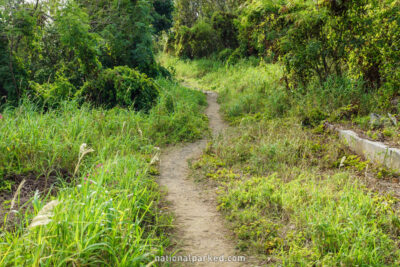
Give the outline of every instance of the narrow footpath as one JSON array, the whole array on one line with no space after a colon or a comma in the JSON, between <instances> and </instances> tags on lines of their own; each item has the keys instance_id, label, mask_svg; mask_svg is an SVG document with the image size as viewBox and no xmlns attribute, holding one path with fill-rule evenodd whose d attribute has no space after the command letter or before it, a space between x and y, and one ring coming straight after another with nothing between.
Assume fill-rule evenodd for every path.
<instances>
[{"instance_id":1,"label":"narrow footpath","mask_svg":"<svg viewBox=\"0 0 400 267\"><path fill-rule=\"evenodd\" d=\"M178 254L182 256L224 256L225 260L229 256L237 256L238 252L234 248L234 242L229 239L230 234L224 225L223 218L217 210L215 204L207 199L202 189L188 177L189 173L188 160L195 158L200 157L207 143L206 139L192 143L170 148L161 155L160 166L160 178L159 182L162 187L166 188L167 192L166 200L170 203L170 210L175 214L176 218L174 222L176 229L175 235L179 238L178 243L178 248L181 249ZM212 92L207 92L208 107L205 112L209 119L209 124L214 136L218 135L226 126L219 113L219 106L217 102L217 94ZM236 262L211 262L207 261L195 264L195 266L249 266L249 264ZM173 263L172 266L191 266L186 263Z\"/></svg>"}]
</instances>

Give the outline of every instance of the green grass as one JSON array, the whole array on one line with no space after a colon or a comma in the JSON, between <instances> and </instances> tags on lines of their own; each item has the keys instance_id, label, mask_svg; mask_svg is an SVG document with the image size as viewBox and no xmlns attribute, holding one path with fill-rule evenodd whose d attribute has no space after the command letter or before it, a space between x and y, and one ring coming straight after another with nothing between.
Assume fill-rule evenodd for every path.
<instances>
[{"instance_id":1,"label":"green grass","mask_svg":"<svg viewBox=\"0 0 400 267\"><path fill-rule=\"evenodd\" d=\"M238 240L237 247L251 254L255 253L265 259L270 258L278 265L291 266L397 266L400 262L400 254L398 248L400 229L400 222L398 210L399 200L385 194L381 196L367 189L359 179L364 176L367 164L354 156L333 136L316 133L312 130L304 130L294 118L268 119L256 119L252 116L245 116L239 124L233 127L223 136L213 141L202 158L193 164L195 176L218 186L219 196L219 208L230 222ZM348 157L343 163L343 167L339 168L341 160L344 156ZM375 171L369 165L369 172Z\"/></svg>"},{"instance_id":2,"label":"green grass","mask_svg":"<svg viewBox=\"0 0 400 267\"><path fill-rule=\"evenodd\" d=\"M264 260L278 266L399 266L400 254L398 248L400 229L400 222L398 210L399 200L384 193L380 195L366 187L362 181L366 171L374 175L378 170L350 152L335 136L325 133L319 125L319 116L325 112L334 112L343 105L348 105L340 92L349 88L333 89L306 95L286 91L280 79L282 67L271 64L254 65L244 59L236 65L227 67L212 60L182 61L164 55L160 57L165 65L174 65L178 77L201 88L213 89L220 92L220 101L224 115L231 123L231 129L212 141L201 159L193 163L193 176L218 187L219 208L230 222L233 230L238 238L237 247L250 254L257 254ZM306 112L312 115L314 129L301 126Z\"/></svg>"},{"instance_id":3,"label":"green grass","mask_svg":"<svg viewBox=\"0 0 400 267\"><path fill-rule=\"evenodd\" d=\"M280 83L280 78L282 74L282 67L275 64L267 64L263 62L254 62L244 59L240 61L235 66L228 66L218 61L206 59L201 59L193 61L184 61L164 54L160 54L158 59L166 66L174 69L177 77L193 87L208 90L214 90L218 91L220 95L219 101L224 112L228 120L233 120L240 117L241 115L267 111L269 116L281 116L288 111L288 98L287 93L284 88Z\"/></svg>"},{"instance_id":4,"label":"green grass","mask_svg":"<svg viewBox=\"0 0 400 267\"><path fill-rule=\"evenodd\" d=\"M59 109L43 112L27 101L15 109L6 109L0 122L0 171L2 176L33 173L37 176L57 175L60 182L55 196L37 194L23 206L32 207L27 209L17 203L13 206L16 211L7 214L0 235L0 266L141 266L153 262L155 255L163 255L165 249L168 245L168 239L164 231L170 226L169 217L162 214L158 207L160 195L155 179L151 174L157 173L156 168L152 163L159 152L157 146L199 139L207 129L207 120L202 112L206 103L205 96L199 92L186 89L171 81L159 79L156 81L162 89L161 96L157 105L147 114L119 108L108 110L86 106L80 107L74 102L65 102ZM32 221L50 200L57 200L59 204L52 211L51 221L45 225L28 228ZM77 174L73 176L78 160L80 147L84 143L95 151L83 156ZM11 202L1 204L8 211L11 207ZM73 179L71 183L65 183L65 174ZM7 219L13 217L17 219L11 221Z\"/></svg>"},{"instance_id":5,"label":"green grass","mask_svg":"<svg viewBox=\"0 0 400 267\"><path fill-rule=\"evenodd\" d=\"M228 65L213 59L183 60L161 53L158 57L163 65L175 71L177 77L194 87L210 90L217 90L220 94L220 103L227 119L233 121L247 114L254 114L259 112L270 118L290 116L297 116L303 119L313 119L315 113L320 113L333 122L343 119L343 110L347 107L353 107L352 113L348 115L347 120L369 115L370 112L383 112L378 105L376 100L380 97L379 93L366 91L360 82L352 80L346 77L329 77L322 85L318 82L313 82L306 88L299 87L294 90L287 87L282 66L278 63L271 64L255 58L241 59L234 65Z\"/></svg>"}]
</instances>

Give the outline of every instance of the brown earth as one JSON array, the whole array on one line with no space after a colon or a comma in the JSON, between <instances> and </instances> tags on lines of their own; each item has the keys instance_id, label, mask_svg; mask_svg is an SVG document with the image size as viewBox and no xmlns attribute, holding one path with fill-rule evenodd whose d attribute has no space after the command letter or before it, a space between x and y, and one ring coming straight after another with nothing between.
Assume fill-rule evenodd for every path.
<instances>
[{"instance_id":1,"label":"brown earth","mask_svg":"<svg viewBox=\"0 0 400 267\"><path fill-rule=\"evenodd\" d=\"M224 220L216 208L215 199L215 193L206 190L189 178L189 173L188 160L200 157L207 143L205 139L193 143L170 148L162 154L160 162L160 177L159 182L161 186L166 188L167 192L166 199L170 204L170 210L175 214L175 220L173 223L175 227L175 233L178 251L177 256L225 256L224 257L241 255L234 247L235 242L231 240L232 235L227 229L224 224ZM216 136L227 127L219 113L219 106L217 103L217 95L211 92L207 92L207 98L209 105L205 112L209 119L210 128L212 129L213 136ZM208 257L203 261L191 265L202 266L250 266L249 261L243 262L210 262ZM185 263L172 263L173 266L191 266L187 262Z\"/></svg>"}]
</instances>

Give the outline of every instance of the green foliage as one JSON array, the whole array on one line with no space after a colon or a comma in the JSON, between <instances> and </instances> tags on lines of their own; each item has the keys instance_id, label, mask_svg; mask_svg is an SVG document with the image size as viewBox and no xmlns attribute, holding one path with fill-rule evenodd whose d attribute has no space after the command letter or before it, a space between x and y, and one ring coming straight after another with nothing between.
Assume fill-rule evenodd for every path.
<instances>
[{"instance_id":1,"label":"green foliage","mask_svg":"<svg viewBox=\"0 0 400 267\"><path fill-rule=\"evenodd\" d=\"M112 107L117 105L123 107L133 107L137 110L143 110L148 111L156 102L159 93L159 89L152 79L148 78L147 76L127 67L120 66L112 69L104 69L96 78L85 83L79 91L77 95L98 105L103 105L107 107Z\"/></svg>"},{"instance_id":2,"label":"green foliage","mask_svg":"<svg viewBox=\"0 0 400 267\"><path fill-rule=\"evenodd\" d=\"M9 67L9 55L7 38L6 38L4 29L5 27L0 12L0 82L0 97L8 96L12 94L11 90L12 86L12 78L10 74ZM4 103L6 99L1 99L0 104Z\"/></svg>"},{"instance_id":3,"label":"green foliage","mask_svg":"<svg viewBox=\"0 0 400 267\"><path fill-rule=\"evenodd\" d=\"M220 45L221 45L225 48L230 48L234 49L238 46L237 37L237 31L235 23L236 16L230 13L224 12L214 12L211 18L211 24L213 28L216 32L218 36Z\"/></svg>"},{"instance_id":4,"label":"green foliage","mask_svg":"<svg viewBox=\"0 0 400 267\"><path fill-rule=\"evenodd\" d=\"M210 56L213 52L218 51L218 42L219 40L216 32L210 24L205 21L198 21L192 28L184 27L186 26L181 27L176 35L175 40L175 47L176 55L187 58L197 58Z\"/></svg>"},{"instance_id":5,"label":"green foliage","mask_svg":"<svg viewBox=\"0 0 400 267\"><path fill-rule=\"evenodd\" d=\"M239 6L233 6L227 1L216 7L213 13L209 12L208 2L199 1L193 6L191 22L186 22L177 15L178 23L175 27L176 36L181 37L181 28L188 26L190 30L198 23L206 21L211 23L220 40L213 48L217 54L227 48L238 48L232 60L228 60L229 65L237 63L236 58L254 56L262 58L268 62L281 62L285 68L283 78L288 89L295 93L315 93L316 82L321 88L330 83L342 80L341 84L335 84L335 89L348 88L352 100L366 92L374 92L378 98L376 105L378 109L397 112L397 108L391 106L390 99L398 94L399 82L399 66L400 58L398 46L400 35L400 22L399 18L400 4L398 0L378 1L373 0L351 1L293 1L253 0ZM175 46L178 56L189 56L185 51L192 51L191 42L177 42ZM364 113L369 108L360 103L354 103L359 105L360 113ZM185 0L186 5L192 6L195 1ZM197 57L210 55L206 53L199 53ZM221 54L221 60L226 61L226 55ZM369 102L362 96L360 102ZM187 40L195 38L189 34ZM182 32L189 33L188 27ZM178 4L177 11L181 10Z\"/></svg>"},{"instance_id":6,"label":"green foliage","mask_svg":"<svg viewBox=\"0 0 400 267\"><path fill-rule=\"evenodd\" d=\"M252 55L262 55L266 54L268 50L276 50L276 40L279 35L279 31L273 27L280 21L276 21L279 14L280 6L276 1L252 1L240 12L239 20L237 25L238 29L238 39L242 54L247 56Z\"/></svg>"},{"instance_id":7,"label":"green foliage","mask_svg":"<svg viewBox=\"0 0 400 267\"><path fill-rule=\"evenodd\" d=\"M163 31L168 31L172 26L173 22L173 18L174 4L172 0L154 0L153 3L153 7L154 9L152 13L153 19L153 27L156 34L158 34Z\"/></svg>"},{"instance_id":8,"label":"green foliage","mask_svg":"<svg viewBox=\"0 0 400 267\"><path fill-rule=\"evenodd\" d=\"M97 35L89 32L90 31L89 18L86 12L73 2L68 2L67 5L56 13L55 24L55 29L59 36L61 47L65 57L65 61L60 64L62 68L69 68L69 74L76 76L81 73L77 78L81 78L86 79L101 69L101 65L98 59L98 39ZM78 69L72 69L78 66Z\"/></svg>"},{"instance_id":9,"label":"green foliage","mask_svg":"<svg viewBox=\"0 0 400 267\"><path fill-rule=\"evenodd\" d=\"M229 56L227 61L227 65L236 65L234 64L238 63L242 56L241 57L241 53L239 49L235 49Z\"/></svg>"},{"instance_id":10,"label":"green foliage","mask_svg":"<svg viewBox=\"0 0 400 267\"><path fill-rule=\"evenodd\" d=\"M200 21L194 25L191 29L192 37L191 35L190 46L192 51L192 55L194 58L205 57L211 55L214 51L218 50L214 47L218 47L219 43L218 37L216 35L215 29L208 23L204 21Z\"/></svg>"},{"instance_id":11,"label":"green foliage","mask_svg":"<svg viewBox=\"0 0 400 267\"><path fill-rule=\"evenodd\" d=\"M233 49L238 46L237 37L237 29L235 23L237 16L228 10L226 1L213 1L214 3L207 1L179 0L176 4L175 24L172 35L168 36L167 48L165 52L173 53L180 57L191 58L209 57L211 55L219 52L224 49L228 48Z\"/></svg>"},{"instance_id":12,"label":"green foliage","mask_svg":"<svg viewBox=\"0 0 400 267\"><path fill-rule=\"evenodd\" d=\"M189 90L169 80L160 78L155 81L160 85L160 97L158 102L147 114L117 107L111 109L93 108L86 104L81 106L75 101L60 102L58 106L45 112L27 99L18 107L9 107L2 114L0 121L0 189L9 189L10 181L3 181L3 175L32 174L26 179L35 179L35 176L57 176L57 192L53 190L51 195L36 193L24 206L17 197L14 208L17 212L7 209L5 220L1 222L0 249L0 265L32 266L40 262L44 265L51 265L122 266L139 266L151 264L157 255L165 255L165 250L169 243L165 233L171 222L158 207L161 198L158 187L151 174L155 169L150 160L160 153L158 146L201 138L207 130L207 120L202 113L207 100L201 92ZM52 212L51 221L33 228L28 228L34 218L51 199L59 202ZM80 147L84 143L95 151L83 157L76 176L72 177L77 164ZM121 70L125 75L130 74L130 69Z\"/></svg>"},{"instance_id":13,"label":"green foliage","mask_svg":"<svg viewBox=\"0 0 400 267\"><path fill-rule=\"evenodd\" d=\"M222 61L220 62L225 62L229 59L232 54L233 54L234 50L230 49L231 48L227 48L225 49L220 51L217 56L217 60Z\"/></svg>"},{"instance_id":14,"label":"green foliage","mask_svg":"<svg viewBox=\"0 0 400 267\"><path fill-rule=\"evenodd\" d=\"M101 49L102 51L100 60L105 67L111 68L117 66L128 66L133 68L137 68L142 72L154 77L158 74L156 65L152 49L152 34L151 23L153 19L151 11L152 10L151 3L143 0L135 1L126 0L120 1L104 2L100 4L92 1L78 0L90 11L90 23L95 26L96 32L102 37L103 41Z\"/></svg>"},{"instance_id":15,"label":"green foliage","mask_svg":"<svg viewBox=\"0 0 400 267\"><path fill-rule=\"evenodd\" d=\"M38 84L44 85L58 83L61 76L78 89L85 83L98 76L104 68L112 68L125 65L143 72L152 77L159 75L169 76L168 72L156 63L153 51L153 34L152 22L157 31L166 30L171 26L172 10L172 1L108 1L96 2L84 0L52 1L40 1L36 3L13 0L3 3L0 12L0 69L1 85L0 90L1 102L17 103L19 99L25 95L33 95L39 90L41 95L45 95L44 91L58 91L49 88L38 89Z\"/></svg>"},{"instance_id":16,"label":"green foliage","mask_svg":"<svg viewBox=\"0 0 400 267\"><path fill-rule=\"evenodd\" d=\"M74 96L76 92L76 88L64 77L59 77L52 83L39 84L34 82L31 83L31 87L34 91L39 100L44 106L48 106L52 107L57 106L61 102L67 100L71 100Z\"/></svg>"}]
</instances>

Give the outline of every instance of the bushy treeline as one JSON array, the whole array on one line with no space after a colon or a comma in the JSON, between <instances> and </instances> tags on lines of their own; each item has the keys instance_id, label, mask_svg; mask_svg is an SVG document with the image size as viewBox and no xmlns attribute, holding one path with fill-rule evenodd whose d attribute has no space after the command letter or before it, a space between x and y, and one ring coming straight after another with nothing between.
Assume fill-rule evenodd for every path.
<instances>
[{"instance_id":1,"label":"bushy treeline","mask_svg":"<svg viewBox=\"0 0 400 267\"><path fill-rule=\"evenodd\" d=\"M157 96L158 89L150 77L154 77L160 74L169 75L166 71L155 62L153 47L153 35L171 27L173 4L171 0L109 0L99 1L77 0L36 1L0 0L0 92L1 102L16 103L24 96L29 95L47 106L55 105L61 100L79 97L101 105L112 106L119 105L123 106L135 104L137 108L148 108Z\"/></svg>"},{"instance_id":2,"label":"bushy treeline","mask_svg":"<svg viewBox=\"0 0 400 267\"><path fill-rule=\"evenodd\" d=\"M341 0L302 1L296 0L264 0L238 1L218 0L214 1L214 9L209 9L210 1L178 0L175 26L165 47L167 52L188 58L198 58L214 55L230 64L242 57L255 57L270 62L280 61L285 67L285 73L281 80L290 91L308 88L312 84L324 85L329 79L344 78L350 80L365 92L377 91L381 108L388 108L391 98L397 96L400 85L400 0L359 0L355 1ZM188 6L196 6L191 15L183 15L190 13Z\"/></svg>"}]
</instances>

